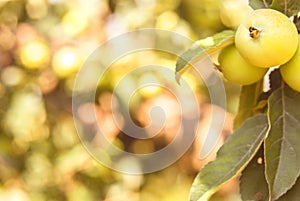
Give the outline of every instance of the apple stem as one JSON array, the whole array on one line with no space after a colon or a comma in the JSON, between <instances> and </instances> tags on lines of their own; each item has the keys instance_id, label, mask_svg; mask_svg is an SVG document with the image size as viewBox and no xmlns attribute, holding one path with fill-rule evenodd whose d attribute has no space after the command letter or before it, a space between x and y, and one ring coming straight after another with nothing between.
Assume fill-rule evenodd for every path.
<instances>
[{"instance_id":1,"label":"apple stem","mask_svg":"<svg viewBox=\"0 0 300 201\"><path fill-rule=\"evenodd\" d=\"M261 31L262 30L258 30L258 29L254 27L250 27L249 29L250 35L249 33L250 37L254 38L258 38Z\"/></svg>"}]
</instances>

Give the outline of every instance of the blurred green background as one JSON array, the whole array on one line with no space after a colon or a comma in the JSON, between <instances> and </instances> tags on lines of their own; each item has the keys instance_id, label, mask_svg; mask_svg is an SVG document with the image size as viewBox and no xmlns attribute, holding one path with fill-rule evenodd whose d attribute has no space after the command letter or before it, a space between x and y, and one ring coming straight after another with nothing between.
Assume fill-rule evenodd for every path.
<instances>
[{"instance_id":1,"label":"blurred green background","mask_svg":"<svg viewBox=\"0 0 300 201\"><path fill-rule=\"evenodd\" d=\"M38 0L10 1L0 0L0 148L0 200L7 201L101 201L180 201L187 200L192 181L200 168L209 160L213 158L214 154L207 159L201 161L197 158L200 149L198 140L180 160L164 170L154 173L134 176L118 173L99 164L84 149L77 135L72 116L72 90L76 74L84 61L92 51L108 39L128 31L144 28L158 28L176 32L194 40L205 37L224 29L219 16L220 6L219 0L86 0ZM91 108L96 108L99 113L98 124L109 133L109 137L121 147L132 152L147 153L164 146L172 139L177 125L167 124L159 137L145 141L124 141L113 121L110 102L113 97L111 91L118 80L131 68L148 62L166 66L174 70L176 57L164 56L156 52L143 52L139 54L133 54L121 59L114 64L99 87L99 96L93 105L83 105L81 112L83 120L87 122L93 121L87 114ZM169 106L173 104L174 98L160 88L144 88L139 93L139 98L132 109L132 117L143 126L148 124L147 108L156 102ZM205 88L192 70L184 75L192 87L199 100L203 116L199 133L201 142L201 132L209 123L211 108ZM232 114L236 113L239 87L225 82L228 98L228 121L225 126L221 145L231 132ZM212 200L238 200L236 182L222 189ZM150 73L140 78L132 77L132 83L143 83L143 79L156 79L164 83L175 82L175 79L163 80L158 73ZM170 122L176 122L178 117L171 113L165 118Z\"/></svg>"}]
</instances>

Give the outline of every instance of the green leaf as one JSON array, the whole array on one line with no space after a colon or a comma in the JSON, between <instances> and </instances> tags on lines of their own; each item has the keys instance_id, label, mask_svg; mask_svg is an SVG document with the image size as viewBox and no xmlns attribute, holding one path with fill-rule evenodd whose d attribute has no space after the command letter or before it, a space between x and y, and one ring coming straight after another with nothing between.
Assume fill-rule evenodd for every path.
<instances>
[{"instance_id":1,"label":"green leaf","mask_svg":"<svg viewBox=\"0 0 300 201\"><path fill-rule=\"evenodd\" d=\"M231 30L225 30L221 32L214 35L201 40L196 41L191 47L178 58L176 65L176 80L179 81L181 75L190 67L191 63L195 62L204 58L205 56L213 54L217 52L223 48L229 45L234 43L234 38L235 32Z\"/></svg>"},{"instance_id":2,"label":"green leaf","mask_svg":"<svg viewBox=\"0 0 300 201\"><path fill-rule=\"evenodd\" d=\"M287 193L277 200L278 201L299 201L300 195L300 179L299 177L296 183Z\"/></svg>"},{"instance_id":3,"label":"green leaf","mask_svg":"<svg viewBox=\"0 0 300 201\"><path fill-rule=\"evenodd\" d=\"M269 8L271 6L272 2L272 0L249 0L249 5L254 9Z\"/></svg>"},{"instance_id":4,"label":"green leaf","mask_svg":"<svg viewBox=\"0 0 300 201\"><path fill-rule=\"evenodd\" d=\"M266 181L264 172L265 172L264 164L263 160L264 156L263 146L261 146L261 147L255 156L244 170L243 169L242 175L240 178L240 191L242 199L242 200L261 201L268 201L268 186Z\"/></svg>"},{"instance_id":5,"label":"green leaf","mask_svg":"<svg viewBox=\"0 0 300 201\"><path fill-rule=\"evenodd\" d=\"M233 178L241 172L250 161L253 157L259 148L266 136L268 131L268 121L266 115L260 114L256 116L251 118L250 118L238 129L231 135L225 143L220 149L217 154L217 158L213 161L204 166L195 179L191 189L190 197L190 201L206 201L224 184Z\"/></svg>"},{"instance_id":6,"label":"green leaf","mask_svg":"<svg viewBox=\"0 0 300 201\"><path fill-rule=\"evenodd\" d=\"M271 3L271 8L279 11L287 15L288 16L292 16L298 13L300 9L300 1L298 0L273 0L272 5Z\"/></svg>"},{"instance_id":7,"label":"green leaf","mask_svg":"<svg viewBox=\"0 0 300 201\"><path fill-rule=\"evenodd\" d=\"M270 125L270 131L268 136L265 141L266 178L268 183L271 200L276 200L290 189L295 183L300 173L300 109L299 105L300 101L300 93L295 92L295 91L284 85L274 92L269 99L269 109L268 113Z\"/></svg>"},{"instance_id":8,"label":"green leaf","mask_svg":"<svg viewBox=\"0 0 300 201\"><path fill-rule=\"evenodd\" d=\"M256 110L255 109L257 106L257 101L262 91L262 89L263 81L259 82L249 85L242 86L240 96L238 112L235 118L234 123L234 129L235 129L241 126L242 123L248 118L255 115L256 114Z\"/></svg>"}]
</instances>

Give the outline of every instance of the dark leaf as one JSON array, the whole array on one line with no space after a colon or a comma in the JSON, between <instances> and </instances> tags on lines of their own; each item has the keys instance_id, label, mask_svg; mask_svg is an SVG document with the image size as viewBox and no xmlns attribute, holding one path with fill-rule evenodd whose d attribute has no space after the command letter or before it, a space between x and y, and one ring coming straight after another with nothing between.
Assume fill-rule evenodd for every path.
<instances>
[{"instance_id":1,"label":"dark leaf","mask_svg":"<svg viewBox=\"0 0 300 201\"><path fill-rule=\"evenodd\" d=\"M257 110L254 109L257 107L257 102L258 98L262 91L262 82L258 82L251 85L248 85L242 86L240 96L238 113L237 114L234 121L234 129L235 129L241 126L242 123L248 118L255 115L257 111Z\"/></svg>"},{"instance_id":2,"label":"dark leaf","mask_svg":"<svg viewBox=\"0 0 300 201\"><path fill-rule=\"evenodd\" d=\"M264 201L268 201L268 186L265 177L264 171L265 171L263 158L264 158L263 146L262 145L260 149L258 152L245 169L243 170L242 175L240 178L240 191L242 199L243 200Z\"/></svg>"},{"instance_id":3,"label":"dark leaf","mask_svg":"<svg viewBox=\"0 0 300 201\"><path fill-rule=\"evenodd\" d=\"M269 109L268 113L270 125L271 128L268 136L265 141L266 176L268 183L271 200L276 200L290 189L295 183L300 173L300 139L299 135L300 131L300 109L299 105L300 101L300 94L294 91L285 85L284 85L276 91L270 96L269 103Z\"/></svg>"},{"instance_id":4,"label":"dark leaf","mask_svg":"<svg viewBox=\"0 0 300 201\"><path fill-rule=\"evenodd\" d=\"M234 42L234 38L235 32L231 30L225 30L210 37L197 41L186 51L178 58L176 65L176 80L179 81L180 77L190 66L195 61L203 59L205 56L213 54L217 52L223 48L233 43Z\"/></svg>"},{"instance_id":5,"label":"dark leaf","mask_svg":"<svg viewBox=\"0 0 300 201\"><path fill-rule=\"evenodd\" d=\"M277 200L278 201L299 201L300 195L300 179L299 177L296 183L287 193Z\"/></svg>"},{"instance_id":6,"label":"dark leaf","mask_svg":"<svg viewBox=\"0 0 300 201\"><path fill-rule=\"evenodd\" d=\"M298 0L273 0L272 5L271 3L271 8L279 11L287 15L288 16L292 16L296 14L300 11L300 1Z\"/></svg>"},{"instance_id":7,"label":"dark leaf","mask_svg":"<svg viewBox=\"0 0 300 201\"><path fill-rule=\"evenodd\" d=\"M272 2L272 0L249 0L249 5L254 9L269 8L271 6Z\"/></svg>"},{"instance_id":8,"label":"dark leaf","mask_svg":"<svg viewBox=\"0 0 300 201\"><path fill-rule=\"evenodd\" d=\"M199 173L193 183L190 194L190 201L206 201L224 184L239 174L246 166L254 156L258 150L266 136L268 131L268 121L266 115L261 114L254 117L250 118L238 129L231 135L225 143L220 149L217 154L217 158L213 161L208 163Z\"/></svg>"}]
</instances>

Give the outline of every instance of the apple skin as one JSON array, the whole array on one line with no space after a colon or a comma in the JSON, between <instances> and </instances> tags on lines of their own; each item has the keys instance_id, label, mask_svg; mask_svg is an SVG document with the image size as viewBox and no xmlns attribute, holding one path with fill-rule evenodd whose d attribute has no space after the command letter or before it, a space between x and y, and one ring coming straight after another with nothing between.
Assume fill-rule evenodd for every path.
<instances>
[{"instance_id":1,"label":"apple skin","mask_svg":"<svg viewBox=\"0 0 300 201\"><path fill-rule=\"evenodd\" d=\"M298 46L298 33L296 27L293 23L287 16L283 14L278 11L271 9L258 9L250 13L241 23L237 30L235 38L235 43L238 50L243 57L250 63L256 66L266 68L277 66L281 65L287 62L292 58L296 51Z\"/></svg>"},{"instance_id":2,"label":"apple skin","mask_svg":"<svg viewBox=\"0 0 300 201\"><path fill-rule=\"evenodd\" d=\"M223 0L220 5L220 18L223 24L228 27L233 29L236 30L245 17L251 12L254 10L248 5L248 2L244 2L239 0Z\"/></svg>"},{"instance_id":3,"label":"apple skin","mask_svg":"<svg viewBox=\"0 0 300 201\"><path fill-rule=\"evenodd\" d=\"M229 45L231 46L226 47L222 50L221 51L219 57L219 62L221 70L225 78L232 82L236 84L245 85L253 84L253 83L257 82L263 78L268 69L264 68L260 68L253 65L247 62L239 53L234 45Z\"/></svg>"},{"instance_id":4,"label":"apple skin","mask_svg":"<svg viewBox=\"0 0 300 201\"><path fill-rule=\"evenodd\" d=\"M300 80L300 43L296 52L292 59L288 62L281 66L280 67L280 72L284 81L288 85L293 89L299 92L300 92L300 83L299 78ZM300 39L300 36L299 37Z\"/></svg>"}]
</instances>

